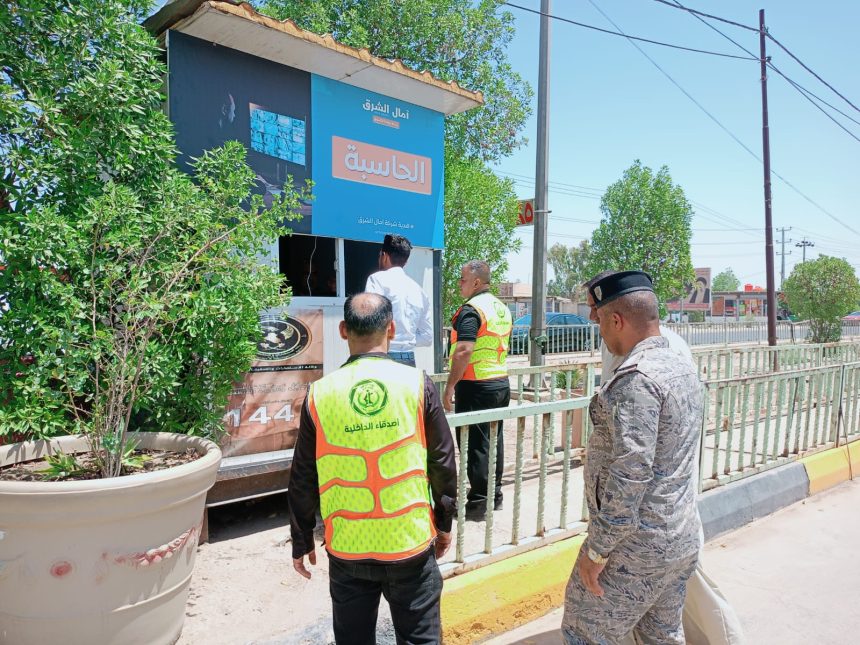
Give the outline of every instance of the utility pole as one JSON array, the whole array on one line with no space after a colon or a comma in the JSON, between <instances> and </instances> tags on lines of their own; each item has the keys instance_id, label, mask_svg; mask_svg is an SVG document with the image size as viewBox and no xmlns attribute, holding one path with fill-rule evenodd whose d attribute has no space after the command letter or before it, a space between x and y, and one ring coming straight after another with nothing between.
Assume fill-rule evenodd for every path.
<instances>
[{"instance_id":1,"label":"utility pole","mask_svg":"<svg viewBox=\"0 0 860 645\"><path fill-rule=\"evenodd\" d=\"M792 253L790 251L786 254L785 247L786 242L785 235L786 232L793 229L790 227L784 227L775 230L781 232L781 252L777 254L781 255L781 274L780 289L785 280L785 256ZM793 241L789 238L788 242L790 243Z\"/></svg>"},{"instance_id":2,"label":"utility pole","mask_svg":"<svg viewBox=\"0 0 860 645\"><path fill-rule=\"evenodd\" d=\"M535 366L542 365L544 361L543 343L535 340L546 333L545 327L546 319L545 303L546 299L546 272L548 201L548 147L549 125L549 78L550 22L551 4L550 0L541 0L537 121L534 227L533 268L530 344L530 365ZM538 379L531 379L536 391L539 386Z\"/></svg>"},{"instance_id":3,"label":"utility pole","mask_svg":"<svg viewBox=\"0 0 860 645\"><path fill-rule=\"evenodd\" d=\"M763 9L759 11L760 55L762 102L762 125L764 180L766 251L767 320L768 336L768 346L775 346L777 342L776 331L776 318L777 314L774 266L772 212L771 175L767 93L767 66L769 59L766 55L766 38L765 13ZM776 370L777 355L774 351L774 366Z\"/></svg>"},{"instance_id":4,"label":"utility pole","mask_svg":"<svg viewBox=\"0 0 860 645\"><path fill-rule=\"evenodd\" d=\"M795 244L796 247L802 248L802 262L806 262L806 248L815 246L814 242L810 241L805 236L801 241Z\"/></svg>"}]
</instances>

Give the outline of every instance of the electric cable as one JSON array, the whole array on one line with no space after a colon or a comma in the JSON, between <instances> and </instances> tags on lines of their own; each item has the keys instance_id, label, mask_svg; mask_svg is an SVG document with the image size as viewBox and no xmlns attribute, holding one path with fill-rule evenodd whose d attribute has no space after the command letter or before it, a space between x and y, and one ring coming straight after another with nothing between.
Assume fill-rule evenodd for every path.
<instances>
[{"instance_id":1,"label":"electric cable","mask_svg":"<svg viewBox=\"0 0 860 645\"><path fill-rule=\"evenodd\" d=\"M632 45L644 56L680 90L687 97L738 144L760 163L764 163L761 157L755 153L694 98L640 47L636 43L631 41ZM854 234L860 236L860 232L826 209L800 190L784 177L771 168L771 173L779 179L787 186L810 204ZM590 4L611 24L617 29L622 30L593 0L589 0Z\"/></svg>"},{"instance_id":2,"label":"electric cable","mask_svg":"<svg viewBox=\"0 0 860 645\"><path fill-rule=\"evenodd\" d=\"M753 60L758 61L758 57L752 58L730 54L692 48L635 36L629 36L625 34L601 28L551 14L545 14L540 11L521 6L510 2L503 3L508 6L563 22L611 35L621 36L630 39L675 49L733 59L742 60Z\"/></svg>"}]
</instances>

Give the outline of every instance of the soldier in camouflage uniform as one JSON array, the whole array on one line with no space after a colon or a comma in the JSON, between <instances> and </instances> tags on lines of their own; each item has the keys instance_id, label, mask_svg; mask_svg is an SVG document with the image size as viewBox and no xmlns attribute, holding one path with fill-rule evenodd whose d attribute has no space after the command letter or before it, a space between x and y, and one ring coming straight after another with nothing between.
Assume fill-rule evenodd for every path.
<instances>
[{"instance_id":1,"label":"soldier in camouflage uniform","mask_svg":"<svg viewBox=\"0 0 860 645\"><path fill-rule=\"evenodd\" d=\"M585 495L590 516L588 533L566 588L563 631L568 644L616 644L631 632L640 643L685 643L681 619L687 581L695 568L701 543L699 518L696 506L695 462L702 412L702 389L695 370L689 362L680 360L660 335L657 304L650 278L642 272L628 271L607 276L590 287L602 336L611 353L627 357L591 401L590 414L594 429L587 446L585 473Z\"/></svg>"}]
</instances>

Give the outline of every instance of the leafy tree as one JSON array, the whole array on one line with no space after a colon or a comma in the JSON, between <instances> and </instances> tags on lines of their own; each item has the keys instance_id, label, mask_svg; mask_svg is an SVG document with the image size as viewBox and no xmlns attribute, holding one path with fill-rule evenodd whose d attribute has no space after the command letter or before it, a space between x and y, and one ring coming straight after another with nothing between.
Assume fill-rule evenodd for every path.
<instances>
[{"instance_id":1,"label":"leafy tree","mask_svg":"<svg viewBox=\"0 0 860 645\"><path fill-rule=\"evenodd\" d=\"M811 334L811 342L817 343L838 341L841 336L841 317L853 309L860 298L860 285L853 267L844 259L821 255L819 258L796 265L791 274L783 283L783 292L792 311L802 318L810 320Z\"/></svg>"},{"instance_id":2,"label":"leafy tree","mask_svg":"<svg viewBox=\"0 0 860 645\"><path fill-rule=\"evenodd\" d=\"M443 257L443 321L448 321L462 301L459 289L460 269L465 262L472 259L482 259L490 265L494 283L498 283L500 276L504 275L507 269L506 252L519 247L519 240L513 240L513 230L516 225L517 204L513 184L510 180L500 178L478 161L460 158L449 159L446 165L445 190L446 213L445 220L446 251Z\"/></svg>"},{"instance_id":3,"label":"leafy tree","mask_svg":"<svg viewBox=\"0 0 860 645\"><path fill-rule=\"evenodd\" d=\"M514 34L514 17L510 12L498 10L505 3L495 0L272 0L254 2L262 13L280 19L292 19L299 27L321 34L330 34L341 43L359 48L366 48L374 55L389 59L400 59L406 66L419 70L428 70L437 77L483 93L484 106L446 118L446 149L457 157L467 156L491 163L510 154L524 142L519 133L530 113L531 87L512 69L505 51Z\"/></svg>"},{"instance_id":4,"label":"leafy tree","mask_svg":"<svg viewBox=\"0 0 860 645\"><path fill-rule=\"evenodd\" d=\"M554 278L549 281L547 288L549 295L568 298L576 302L583 296L582 283L591 277L588 271L591 249L589 242L585 239L578 246L570 247L557 243L550 248L547 255L547 259L554 273Z\"/></svg>"},{"instance_id":5,"label":"leafy tree","mask_svg":"<svg viewBox=\"0 0 860 645\"><path fill-rule=\"evenodd\" d=\"M589 274L593 275L604 270L644 270L652 276L658 298L662 302L678 297L683 291L685 284L692 282L694 275L690 254L692 209L681 187L673 184L667 167L663 166L656 174L637 160L623 175L622 179L608 187L601 201L602 221L592 235Z\"/></svg>"},{"instance_id":6,"label":"leafy tree","mask_svg":"<svg viewBox=\"0 0 860 645\"><path fill-rule=\"evenodd\" d=\"M531 110L532 89L511 67L505 50L514 34L512 13L498 10L504 3L496 0L292 0L271 0L255 2L261 12L279 19L292 19L301 27L320 34L328 33L344 44L367 49L373 54L387 59L398 59L413 69L430 71L437 77L483 93L484 106L445 118L446 179L445 184L446 248L443 255L443 309L446 319L461 301L457 284L461 265L472 258L487 260L497 277L506 271L505 255L519 247L511 232L515 224L516 210L511 182L493 177L485 164L504 158L523 143L520 133Z\"/></svg>"},{"instance_id":7,"label":"leafy tree","mask_svg":"<svg viewBox=\"0 0 860 645\"><path fill-rule=\"evenodd\" d=\"M720 273L713 279L712 286L712 291L718 291L722 292L735 291L739 290L740 282L730 267Z\"/></svg>"},{"instance_id":8,"label":"leafy tree","mask_svg":"<svg viewBox=\"0 0 860 645\"><path fill-rule=\"evenodd\" d=\"M162 111L161 87L166 70L157 44L138 24L149 3L116 0L20 0L0 13L0 250L3 260L0 287L8 308L0 316L0 435L30 438L85 432L104 476L118 475L126 450L129 429L175 430L208 435L220 432L223 407L232 384L250 365L259 331L259 310L285 302L281 276L255 258L298 204L298 195L289 189L270 211L259 196L249 197L255 174L244 162L245 149L235 142L196 160L194 179L176 169L172 126Z\"/></svg>"}]
</instances>

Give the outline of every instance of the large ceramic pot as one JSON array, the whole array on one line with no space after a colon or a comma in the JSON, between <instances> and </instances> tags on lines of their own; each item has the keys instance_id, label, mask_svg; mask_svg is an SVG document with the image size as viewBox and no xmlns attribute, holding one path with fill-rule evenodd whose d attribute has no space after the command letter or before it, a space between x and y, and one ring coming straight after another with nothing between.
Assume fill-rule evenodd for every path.
<instances>
[{"instance_id":1,"label":"large ceramic pot","mask_svg":"<svg viewBox=\"0 0 860 645\"><path fill-rule=\"evenodd\" d=\"M183 452L192 449L200 456L197 460L169 469L108 479L58 482L0 482L0 642L18 645L77 644L153 645L174 643L180 636L207 491L213 485L221 457L220 449L212 442L198 438L164 433L141 433L139 448ZM29 442L0 446L0 466L36 459L59 450L69 453L87 450L84 438L64 437L49 441Z\"/></svg>"}]
</instances>

